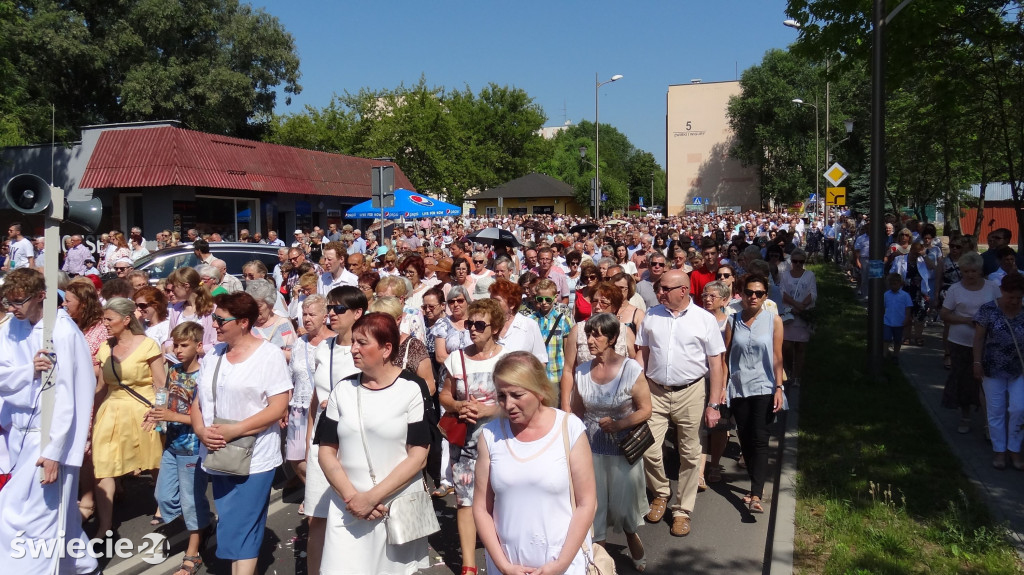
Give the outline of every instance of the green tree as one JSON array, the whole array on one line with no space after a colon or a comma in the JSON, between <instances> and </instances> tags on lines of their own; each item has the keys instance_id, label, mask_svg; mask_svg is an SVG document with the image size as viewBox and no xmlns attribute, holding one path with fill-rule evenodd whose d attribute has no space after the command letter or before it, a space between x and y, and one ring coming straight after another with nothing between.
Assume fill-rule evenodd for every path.
<instances>
[{"instance_id":1,"label":"green tree","mask_svg":"<svg viewBox=\"0 0 1024 575\"><path fill-rule=\"evenodd\" d=\"M645 206L656 205L664 205L665 199L665 183L664 172L658 164L652 153L638 150L628 159L630 205L637 203L642 195ZM653 186L654 197L652 205L651 191Z\"/></svg>"},{"instance_id":2,"label":"green tree","mask_svg":"<svg viewBox=\"0 0 1024 575\"><path fill-rule=\"evenodd\" d=\"M5 96L15 98L28 141L49 139L48 113L39 114L32 103L56 104L56 126L62 139L71 139L82 124L179 118L190 128L251 138L261 134L272 114L279 89L289 97L301 90L294 40L275 17L236 0L182 0L178 2L127 0L116 2L96 1L19 0L3 4L15 10L14 18L0 14L0 34L16 75L23 80L20 91L0 86Z\"/></svg>"},{"instance_id":3,"label":"green tree","mask_svg":"<svg viewBox=\"0 0 1024 575\"><path fill-rule=\"evenodd\" d=\"M729 121L735 135L734 144L730 152L746 166L753 166L759 175L762 199L786 204L806 198L813 192L815 180L818 176L815 155L815 121L813 108L804 109L791 103L794 98L813 101L812 94L820 93L824 83L819 81L819 72L813 64L784 50L768 50L760 64L743 72L740 81L742 93L731 99L728 108ZM819 112L823 109L819 99Z\"/></svg>"}]
</instances>

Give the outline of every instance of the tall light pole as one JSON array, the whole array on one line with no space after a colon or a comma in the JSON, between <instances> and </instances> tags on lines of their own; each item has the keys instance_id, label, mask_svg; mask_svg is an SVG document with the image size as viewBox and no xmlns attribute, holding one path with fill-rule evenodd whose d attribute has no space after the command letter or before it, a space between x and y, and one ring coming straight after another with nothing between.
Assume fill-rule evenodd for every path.
<instances>
[{"instance_id":1,"label":"tall light pole","mask_svg":"<svg viewBox=\"0 0 1024 575\"><path fill-rule=\"evenodd\" d=\"M819 214L824 210L818 209L821 202L820 187L821 170L820 163L820 142L819 119L819 112L817 104L806 103L802 99L796 98L791 101L799 106L807 105L814 108L815 116L815 133L816 153L815 176L815 209Z\"/></svg>"},{"instance_id":2,"label":"tall light pole","mask_svg":"<svg viewBox=\"0 0 1024 575\"><path fill-rule=\"evenodd\" d=\"M599 137L599 88L604 85L624 78L621 74L614 75L608 80L604 82L599 81L599 76L595 72L595 170L596 196L595 201L595 219L599 219L600 215L601 192L600 183L600 178Z\"/></svg>"}]
</instances>

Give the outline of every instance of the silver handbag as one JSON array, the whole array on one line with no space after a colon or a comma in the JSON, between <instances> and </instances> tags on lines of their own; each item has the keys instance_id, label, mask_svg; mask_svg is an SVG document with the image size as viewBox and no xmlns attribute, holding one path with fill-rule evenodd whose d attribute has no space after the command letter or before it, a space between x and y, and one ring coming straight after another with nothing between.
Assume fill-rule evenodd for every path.
<instances>
[{"instance_id":1,"label":"silver handbag","mask_svg":"<svg viewBox=\"0 0 1024 575\"><path fill-rule=\"evenodd\" d=\"M396 496L390 503L384 518L388 543L392 545L401 545L425 537L441 530L421 471L421 490ZM357 401L359 416L360 435L367 460L370 477L373 484L377 484L363 426L363 421L361 401L362 385L357 386Z\"/></svg>"},{"instance_id":2,"label":"silver handbag","mask_svg":"<svg viewBox=\"0 0 1024 575\"><path fill-rule=\"evenodd\" d=\"M203 462L204 467L208 470L239 476L246 476L250 474L251 460L256 436L242 436L230 441L221 449L209 452ZM223 353L217 362L213 378L213 424L231 424L238 421L216 417L216 399L217 381L220 365L223 358Z\"/></svg>"}]
</instances>

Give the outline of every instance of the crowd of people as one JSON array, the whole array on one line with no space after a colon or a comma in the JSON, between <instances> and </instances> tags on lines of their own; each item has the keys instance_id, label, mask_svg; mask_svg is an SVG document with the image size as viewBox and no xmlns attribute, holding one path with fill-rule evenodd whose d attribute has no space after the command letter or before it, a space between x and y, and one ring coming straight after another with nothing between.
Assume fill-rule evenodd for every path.
<instances>
[{"instance_id":1,"label":"crowd of people","mask_svg":"<svg viewBox=\"0 0 1024 575\"><path fill-rule=\"evenodd\" d=\"M59 483L80 512L61 526L68 538L83 537L82 522L101 536L116 537L113 509L118 477L147 472L155 481L154 525L182 518L191 537L177 575L193 575L202 567L201 542L213 522L206 486L216 502L217 556L232 561L235 575L255 572L274 476L283 468L304 487L301 512L308 520L307 567L309 573L411 573L428 566L426 537L400 538L424 500L454 496L456 530L462 574L476 573L476 541L483 543L489 568L511 573L516 566L579 574L602 555L609 531L625 533L629 558L638 572L648 565L639 526L666 522L671 536L688 536L701 491L725 479L722 458L735 437L748 478L744 513L765 514L769 439L777 414L788 407L786 389L802 385L805 350L814 329L818 286L809 259L846 261L856 277L863 247L855 219L807 220L786 214L752 213L599 221L559 216L443 219L400 227L385 244L351 226L296 231L290 246L276 236L237 238L279 245L279 264L272 270L256 259L233 271L209 254L217 234L186 233L201 263L154 282L129 266L137 229L99 259L116 276L101 282L82 269L92 257L73 253L82 240L71 238L59 289L57 366L89 362L92 369L57 374L82 416L55 424L74 446L60 453L38 452L38 407L32 400L53 357L37 353L45 289L37 262L13 259L2 288L5 319L0 339L0 398L15 416L0 420L15 474L0 492L0 506L43 498L30 460L51 461L70 472ZM983 277L986 257L937 247L933 226L893 235L890 279L900 293L899 327L885 320L896 345L916 342L913 322L937 308L949 328L950 399L967 412L986 392L992 447L1019 468L1024 385L1012 346L1024 343L1020 277L996 246L1003 291ZM38 512L0 525L0 540L35 520L34 533L56 533L58 521L40 522ZM516 241L474 242L471 233L493 225L510 231ZM679 453L679 476L669 478L662 453L666 442ZM179 241L164 230L157 242Z\"/></svg>"}]
</instances>

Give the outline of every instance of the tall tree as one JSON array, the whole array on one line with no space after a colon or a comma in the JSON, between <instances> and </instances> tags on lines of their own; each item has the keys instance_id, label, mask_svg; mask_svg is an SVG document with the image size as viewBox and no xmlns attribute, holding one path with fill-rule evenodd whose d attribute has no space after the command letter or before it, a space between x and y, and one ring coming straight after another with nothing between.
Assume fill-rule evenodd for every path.
<instances>
[{"instance_id":1,"label":"tall tree","mask_svg":"<svg viewBox=\"0 0 1024 575\"><path fill-rule=\"evenodd\" d=\"M99 0L21 0L3 3L14 7L15 17L9 18L0 13L0 37L5 39L15 73L23 80L24 93L14 93L19 108L23 107L28 141L49 139L49 123L41 124L31 106L55 104L58 132L66 139L72 139L80 125L137 120L179 119L191 128L219 133L251 137L261 134L272 114L279 88L288 98L301 90L294 40L275 17L236 0L183 0L176 2L133 0L110 2ZM7 86L0 86L2 93L9 94Z\"/></svg>"}]
</instances>

